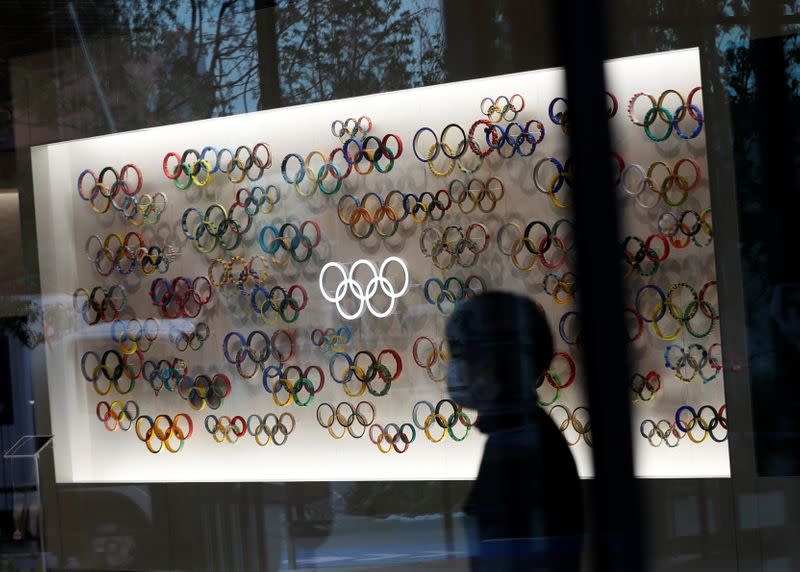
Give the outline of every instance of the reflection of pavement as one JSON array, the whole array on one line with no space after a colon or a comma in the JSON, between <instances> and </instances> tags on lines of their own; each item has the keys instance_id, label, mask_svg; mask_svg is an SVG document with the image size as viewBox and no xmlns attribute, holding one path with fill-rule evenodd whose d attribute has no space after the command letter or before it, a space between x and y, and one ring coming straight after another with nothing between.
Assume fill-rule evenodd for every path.
<instances>
[{"instance_id":1,"label":"reflection of pavement","mask_svg":"<svg viewBox=\"0 0 800 572\"><path fill-rule=\"evenodd\" d=\"M441 514L414 518L391 517L386 519L344 515L335 517L330 535L326 538L294 539L297 569L323 569L327 572L354 570L449 570L458 571L469 570L466 542L462 518L453 516L452 546L448 547L445 535L444 519ZM284 559L281 570L289 570L288 561Z\"/></svg>"}]
</instances>

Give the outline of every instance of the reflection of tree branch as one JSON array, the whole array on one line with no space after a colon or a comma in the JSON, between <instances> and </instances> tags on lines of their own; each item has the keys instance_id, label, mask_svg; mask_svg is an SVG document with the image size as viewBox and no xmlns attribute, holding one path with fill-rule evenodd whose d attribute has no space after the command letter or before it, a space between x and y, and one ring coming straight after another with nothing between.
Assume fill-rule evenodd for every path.
<instances>
[{"instance_id":1,"label":"reflection of tree branch","mask_svg":"<svg viewBox=\"0 0 800 572\"><path fill-rule=\"evenodd\" d=\"M238 0L226 0L221 4L216 23L216 31L215 33L212 54L209 64L209 71L213 74L216 66L219 64L219 55L222 38L221 32L223 19L225 12Z\"/></svg>"},{"instance_id":2,"label":"reflection of tree branch","mask_svg":"<svg viewBox=\"0 0 800 572\"><path fill-rule=\"evenodd\" d=\"M306 6L309 8L303 13L299 13L299 8L295 9L293 5L291 10L298 10L297 19L294 21L289 23L282 29L278 29L276 33L279 37L288 31L292 27L298 23L308 18L311 11L310 5L307 2Z\"/></svg>"},{"instance_id":3,"label":"reflection of tree branch","mask_svg":"<svg viewBox=\"0 0 800 572\"><path fill-rule=\"evenodd\" d=\"M225 83L218 84L223 87L231 87L239 84L245 77L249 77L253 75L258 69L258 64L253 65L236 79Z\"/></svg>"},{"instance_id":4,"label":"reflection of tree branch","mask_svg":"<svg viewBox=\"0 0 800 572\"><path fill-rule=\"evenodd\" d=\"M354 69L360 70L365 58L372 53L372 51L380 45L387 42L389 35L394 34L394 30L405 24L409 17L407 16L400 15L400 19L387 28L385 27L380 33L376 34L377 38L368 49L361 49L357 66L354 66Z\"/></svg>"},{"instance_id":5,"label":"reflection of tree branch","mask_svg":"<svg viewBox=\"0 0 800 572\"><path fill-rule=\"evenodd\" d=\"M301 54L300 54L299 49L295 56L289 63L286 73L287 76L290 76L294 69L296 65ZM310 26L307 26L302 38L301 37L300 43L301 47L304 44L308 37L308 35L311 29Z\"/></svg>"}]
</instances>

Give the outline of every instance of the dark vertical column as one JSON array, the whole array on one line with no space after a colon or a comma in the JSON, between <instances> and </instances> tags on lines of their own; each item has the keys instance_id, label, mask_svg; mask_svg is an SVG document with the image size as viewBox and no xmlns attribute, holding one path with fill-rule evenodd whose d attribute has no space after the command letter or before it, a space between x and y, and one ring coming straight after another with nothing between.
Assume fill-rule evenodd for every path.
<instances>
[{"instance_id":1,"label":"dark vertical column","mask_svg":"<svg viewBox=\"0 0 800 572\"><path fill-rule=\"evenodd\" d=\"M279 77L279 68L278 61L276 4L275 0L254 0L260 89L260 96L258 106L259 110L275 108L281 106L281 91Z\"/></svg>"},{"instance_id":2,"label":"dark vertical column","mask_svg":"<svg viewBox=\"0 0 800 572\"><path fill-rule=\"evenodd\" d=\"M800 210L800 194L797 189L798 173L796 123L796 94L791 93L787 79L786 44L780 25L784 2L762 0L754 6L752 35L762 37L752 41L752 67L755 77L754 114L766 109L780 121L756 121L750 134L743 128L739 136L753 138L758 152L758 165L751 177L753 184L751 197L739 209L758 207L755 216L748 216L748 231L743 238L750 253L750 263L744 277L752 291L757 283L773 291L756 303L752 299L748 326L751 339L758 339L760 348L754 344L749 357L751 376L757 466L760 476L800 476L800 418L794 413L800 404L800 388L795 380L800 363L800 325L796 316L800 303L800 252L796 247L797 214ZM769 299L771 307L764 307Z\"/></svg>"},{"instance_id":3,"label":"dark vertical column","mask_svg":"<svg viewBox=\"0 0 800 572\"><path fill-rule=\"evenodd\" d=\"M761 543L758 535L745 525L758 511L752 405L749 369L747 365L747 335L739 221L736 159L732 121L738 115L727 87L726 72L730 64L725 59L726 54L717 44L717 29L709 24L698 30L702 84L702 97L708 159L708 181L713 220L714 249L720 314L724 317L719 323L724 369L725 400L728 423L728 441L731 478L729 496L725 487L719 500L729 506L722 514L730 513L736 539L735 554L739 572L761 571ZM702 6L697 15L702 21L715 21L717 7L709 3Z\"/></svg>"},{"instance_id":4,"label":"dark vertical column","mask_svg":"<svg viewBox=\"0 0 800 572\"><path fill-rule=\"evenodd\" d=\"M446 81L456 81L489 75L492 69L491 63L492 47L496 34L492 14L495 3L482 0L443 0L442 7L445 35L445 59Z\"/></svg>"},{"instance_id":5,"label":"dark vertical column","mask_svg":"<svg viewBox=\"0 0 800 572\"><path fill-rule=\"evenodd\" d=\"M578 260L581 326L589 403L592 416L593 454L595 477L591 486L594 570L644 571L641 509L637 483L633 476L632 444L628 390L627 349L622 310L622 288L618 262L619 242L617 206L612 183L609 125L607 119L603 62L606 44L605 1L560 0L556 25L560 32L562 58L566 65L567 95L569 101L570 147L575 173L573 188Z\"/></svg>"}]
</instances>

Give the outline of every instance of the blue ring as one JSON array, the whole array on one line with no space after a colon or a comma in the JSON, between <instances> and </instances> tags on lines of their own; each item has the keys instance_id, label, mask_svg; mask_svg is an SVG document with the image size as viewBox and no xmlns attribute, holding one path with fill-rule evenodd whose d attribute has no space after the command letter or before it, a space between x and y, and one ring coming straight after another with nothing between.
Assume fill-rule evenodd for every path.
<instances>
[{"instance_id":1,"label":"blue ring","mask_svg":"<svg viewBox=\"0 0 800 572\"><path fill-rule=\"evenodd\" d=\"M675 344L670 343L665 347L664 356L665 367L677 371L678 368L682 366L685 361L688 354L681 345ZM679 349L682 355L677 365L673 365L670 357L670 353L672 349Z\"/></svg>"},{"instance_id":2,"label":"blue ring","mask_svg":"<svg viewBox=\"0 0 800 572\"><path fill-rule=\"evenodd\" d=\"M686 104L678 107L673 115L673 128L678 136L682 139L687 140L696 138L702 130L704 123L703 115L700 109L693 104ZM697 125L694 131L688 136L680 129L679 122L674 118L678 116L681 111L687 111L690 109L695 113L696 117Z\"/></svg>"},{"instance_id":3,"label":"blue ring","mask_svg":"<svg viewBox=\"0 0 800 572\"><path fill-rule=\"evenodd\" d=\"M212 146L206 146L201 150L198 161L202 161L205 160L205 156L206 152L210 151L214 151L215 156L215 160L214 167L207 173L212 174L219 171L219 150Z\"/></svg>"},{"instance_id":4,"label":"blue ring","mask_svg":"<svg viewBox=\"0 0 800 572\"><path fill-rule=\"evenodd\" d=\"M341 174L336 166L332 163L327 163L321 166L317 174L317 186L322 193L326 195L332 195L337 193L341 188L344 177L340 177ZM328 190L324 185L322 178L326 169L330 170L332 169L335 174L331 173L336 181L336 187L332 190Z\"/></svg>"},{"instance_id":5,"label":"blue ring","mask_svg":"<svg viewBox=\"0 0 800 572\"><path fill-rule=\"evenodd\" d=\"M333 380L338 383L343 384L347 383L352 377L353 373L353 361L349 354L345 352L335 352L331 357L329 361L329 372ZM342 380L337 379L333 369L333 366L336 360L337 356L343 356L348 364L348 369L346 377Z\"/></svg>"},{"instance_id":6,"label":"blue ring","mask_svg":"<svg viewBox=\"0 0 800 572\"><path fill-rule=\"evenodd\" d=\"M264 369L262 377L262 384L267 393L273 393L269 385L269 381L273 378L268 374L271 372L277 372L277 379L281 379L283 376L283 371L280 366L275 365L271 365Z\"/></svg>"},{"instance_id":7,"label":"blue ring","mask_svg":"<svg viewBox=\"0 0 800 572\"><path fill-rule=\"evenodd\" d=\"M662 289L656 285L652 284L648 284L639 289L636 296L635 303L635 308L642 320L648 323L658 322L663 318L666 312L666 297ZM640 298L643 292L648 289L653 289L658 293L661 299L661 310L658 316L653 319L647 319L640 308Z\"/></svg>"},{"instance_id":8,"label":"blue ring","mask_svg":"<svg viewBox=\"0 0 800 572\"><path fill-rule=\"evenodd\" d=\"M353 165L355 163L359 163L363 155L363 143L359 141L353 137L352 137L345 142L342 147L342 153L345 160L349 165ZM348 146L351 142L355 142L358 148L358 152L357 159L353 159L349 154L347 150Z\"/></svg>"},{"instance_id":9,"label":"blue ring","mask_svg":"<svg viewBox=\"0 0 800 572\"><path fill-rule=\"evenodd\" d=\"M693 417L693 421L697 419L697 415L696 411L692 407L688 405L684 405L679 408L676 412L675 417L675 425L684 433L689 433L689 428L684 424L680 418L680 415L683 410L691 411Z\"/></svg>"},{"instance_id":10,"label":"blue ring","mask_svg":"<svg viewBox=\"0 0 800 572\"><path fill-rule=\"evenodd\" d=\"M284 180L289 184L298 184L305 178L305 165L301 155L294 153L290 153L285 156L281 164L281 173ZM287 176L286 168L288 161L294 157L300 162L300 168L296 176L296 180L292 180Z\"/></svg>"},{"instance_id":11,"label":"blue ring","mask_svg":"<svg viewBox=\"0 0 800 572\"><path fill-rule=\"evenodd\" d=\"M221 158L224 152L228 152L230 156L229 166L234 164L234 154L230 149L226 148L222 148L217 151L217 165L216 163L217 170L223 173L228 174L233 171L233 166L227 171L223 170L221 164Z\"/></svg>"},{"instance_id":12,"label":"blue ring","mask_svg":"<svg viewBox=\"0 0 800 572\"><path fill-rule=\"evenodd\" d=\"M234 359L232 359L228 351L228 344L231 337L234 336L238 338L243 348L247 346L244 336L240 333L236 331L230 331L225 337L223 343L223 351L225 359L231 364L236 365L237 361Z\"/></svg>"},{"instance_id":13,"label":"blue ring","mask_svg":"<svg viewBox=\"0 0 800 572\"><path fill-rule=\"evenodd\" d=\"M251 306L256 313L260 315L263 314L263 306L266 304L271 302L271 295L264 287L260 285L256 285L253 289L250 296L251 302ZM263 292L266 298L265 302L259 307L256 303L256 296L258 292Z\"/></svg>"},{"instance_id":14,"label":"blue ring","mask_svg":"<svg viewBox=\"0 0 800 572\"><path fill-rule=\"evenodd\" d=\"M437 135L431 128L427 127L423 127L418 130L414 136L412 143L412 150L418 160L424 163L435 160L439 153L441 146ZM433 156L427 159L423 159L418 153L416 148L418 139L420 134L425 131L430 132L433 136L436 142L435 146L435 150Z\"/></svg>"},{"instance_id":15,"label":"blue ring","mask_svg":"<svg viewBox=\"0 0 800 572\"><path fill-rule=\"evenodd\" d=\"M266 254L275 254L280 246L277 238L281 236L279 229L273 225L266 225L260 230L258 241L261 248ZM275 237L272 242L272 245L268 248L265 242L265 234L269 229L274 233Z\"/></svg>"},{"instance_id":16,"label":"blue ring","mask_svg":"<svg viewBox=\"0 0 800 572\"><path fill-rule=\"evenodd\" d=\"M342 343L346 344L350 343L352 340L352 331L346 326L341 326L341 327L337 329L337 335L341 337L343 335L341 331L345 331L347 335L346 336L346 341Z\"/></svg>"},{"instance_id":17,"label":"blue ring","mask_svg":"<svg viewBox=\"0 0 800 572\"><path fill-rule=\"evenodd\" d=\"M430 305L435 305L436 303L431 297L429 291L429 287L431 283L437 283L440 287L440 292L444 290L444 285L441 280L434 277L430 277L432 278L427 279L424 285L423 292L426 300Z\"/></svg>"},{"instance_id":18,"label":"blue ring","mask_svg":"<svg viewBox=\"0 0 800 572\"><path fill-rule=\"evenodd\" d=\"M560 112L557 117L553 112L554 107L557 102L562 101L568 106L568 102L566 98L560 97L555 97L550 103L548 109L548 113L549 117L553 123L557 125L561 125L561 117L563 117L564 112Z\"/></svg>"},{"instance_id":19,"label":"blue ring","mask_svg":"<svg viewBox=\"0 0 800 572\"><path fill-rule=\"evenodd\" d=\"M559 325L559 334L562 339L566 344L571 345L576 345L579 343L580 333L576 336L574 340L568 339L565 332L565 326L568 316L574 315L577 319L578 313L574 311L570 311L563 314L560 320Z\"/></svg>"}]
</instances>

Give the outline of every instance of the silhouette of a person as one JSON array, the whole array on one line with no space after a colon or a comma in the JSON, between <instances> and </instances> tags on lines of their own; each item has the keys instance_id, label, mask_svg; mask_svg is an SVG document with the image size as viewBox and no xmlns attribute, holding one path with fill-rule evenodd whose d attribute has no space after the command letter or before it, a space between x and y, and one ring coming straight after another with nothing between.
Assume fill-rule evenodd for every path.
<instances>
[{"instance_id":1,"label":"silhouette of a person","mask_svg":"<svg viewBox=\"0 0 800 572\"><path fill-rule=\"evenodd\" d=\"M582 490L575 463L565 440L553 421L537 404L535 384L548 368L554 351L552 335L543 312L529 299L509 293L487 292L459 305L446 325L446 337L451 349L447 382L451 397L462 406L478 411L477 429L488 435L478 475L466 505L472 570L579 571L583 538L583 513Z\"/></svg>"}]
</instances>

